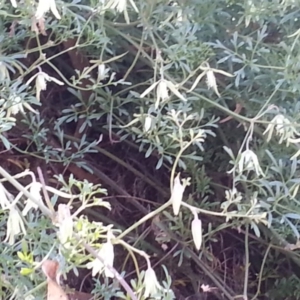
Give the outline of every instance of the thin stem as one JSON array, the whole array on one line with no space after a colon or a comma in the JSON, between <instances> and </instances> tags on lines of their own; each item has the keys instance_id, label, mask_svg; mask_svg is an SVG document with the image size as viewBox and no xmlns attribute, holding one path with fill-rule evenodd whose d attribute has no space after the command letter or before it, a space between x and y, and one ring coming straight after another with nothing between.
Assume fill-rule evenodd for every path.
<instances>
[{"instance_id":1,"label":"thin stem","mask_svg":"<svg viewBox=\"0 0 300 300\"><path fill-rule=\"evenodd\" d=\"M257 290L256 294L253 296L251 300L255 300L258 296L260 292L260 290L262 279L263 274L264 266L266 262L267 257L272 246L272 244L269 244L263 259L260 270L259 275L259 279L258 283Z\"/></svg>"},{"instance_id":2,"label":"thin stem","mask_svg":"<svg viewBox=\"0 0 300 300\"><path fill-rule=\"evenodd\" d=\"M171 200L170 200L155 210L146 215L138 221L121 233L117 238L117 240L121 240L122 238L128 234L133 230L148 220L152 218L165 209L171 205Z\"/></svg>"},{"instance_id":3,"label":"thin stem","mask_svg":"<svg viewBox=\"0 0 300 300\"><path fill-rule=\"evenodd\" d=\"M245 267L244 284L244 289L243 293L244 299L248 299L247 297L248 285L249 267L249 224L246 224L245 239Z\"/></svg>"}]
</instances>

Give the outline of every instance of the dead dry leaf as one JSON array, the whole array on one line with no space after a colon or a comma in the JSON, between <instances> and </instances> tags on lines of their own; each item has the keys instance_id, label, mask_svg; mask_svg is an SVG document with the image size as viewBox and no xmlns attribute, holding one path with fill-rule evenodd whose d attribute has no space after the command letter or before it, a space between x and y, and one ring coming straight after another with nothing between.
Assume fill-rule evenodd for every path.
<instances>
[{"instance_id":1,"label":"dead dry leaf","mask_svg":"<svg viewBox=\"0 0 300 300\"><path fill-rule=\"evenodd\" d=\"M42 269L47 278L47 285L48 283L47 291L48 289L47 296L47 300L91 300L93 299L93 295L86 293L75 291L71 291L65 292L63 288L59 285L57 275L59 266L58 262L49 260L46 260L42 265Z\"/></svg>"},{"instance_id":2,"label":"dead dry leaf","mask_svg":"<svg viewBox=\"0 0 300 300\"><path fill-rule=\"evenodd\" d=\"M49 260L46 260L42 265L42 269L47 278L47 285L48 283L47 292L47 300L69 300L69 298L62 288L58 283L56 279L57 275L58 268L59 266L57 262Z\"/></svg>"}]
</instances>

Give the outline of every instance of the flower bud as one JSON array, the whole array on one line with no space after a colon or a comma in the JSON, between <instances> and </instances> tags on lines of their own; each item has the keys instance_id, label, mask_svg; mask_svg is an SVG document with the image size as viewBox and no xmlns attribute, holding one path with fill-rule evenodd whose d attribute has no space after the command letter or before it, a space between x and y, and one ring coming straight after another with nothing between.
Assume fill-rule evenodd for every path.
<instances>
[{"instance_id":1,"label":"flower bud","mask_svg":"<svg viewBox=\"0 0 300 300\"><path fill-rule=\"evenodd\" d=\"M174 184L171 195L172 204L174 215L178 215L179 213L180 208L183 196L184 190L185 190L185 186L181 184L180 179L180 173L179 173L174 180Z\"/></svg>"},{"instance_id":2,"label":"flower bud","mask_svg":"<svg viewBox=\"0 0 300 300\"><path fill-rule=\"evenodd\" d=\"M144 126L144 132L148 132L151 128L152 123L152 119L148 114L145 119Z\"/></svg>"},{"instance_id":3,"label":"flower bud","mask_svg":"<svg viewBox=\"0 0 300 300\"><path fill-rule=\"evenodd\" d=\"M194 219L191 224L191 228L193 240L196 248L199 251L201 247L202 241L202 221L199 219L197 214L195 214Z\"/></svg>"}]
</instances>

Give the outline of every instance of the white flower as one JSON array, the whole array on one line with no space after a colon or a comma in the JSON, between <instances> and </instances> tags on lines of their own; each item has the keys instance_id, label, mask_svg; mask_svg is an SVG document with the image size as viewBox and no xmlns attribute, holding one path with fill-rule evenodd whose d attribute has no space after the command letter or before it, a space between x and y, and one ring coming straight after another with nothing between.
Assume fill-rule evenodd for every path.
<instances>
[{"instance_id":1,"label":"white flower","mask_svg":"<svg viewBox=\"0 0 300 300\"><path fill-rule=\"evenodd\" d=\"M202 221L199 219L197 213L196 215L195 213L194 218L191 224L191 228L193 240L196 248L199 251L201 247L202 241Z\"/></svg>"},{"instance_id":2,"label":"white flower","mask_svg":"<svg viewBox=\"0 0 300 300\"><path fill-rule=\"evenodd\" d=\"M174 215L178 215L179 213L180 208L183 196L184 190L185 190L185 186L181 184L180 177L180 173L179 173L174 180L174 183L171 195L171 198Z\"/></svg>"},{"instance_id":3,"label":"white flower","mask_svg":"<svg viewBox=\"0 0 300 300\"><path fill-rule=\"evenodd\" d=\"M248 149L243 152L242 153L238 163L238 169L239 173L241 173L245 170L249 171L250 170L254 170L258 177L259 176L261 175L264 176L264 174L260 166L257 156L252 150Z\"/></svg>"},{"instance_id":4,"label":"white flower","mask_svg":"<svg viewBox=\"0 0 300 300\"><path fill-rule=\"evenodd\" d=\"M108 72L111 70L108 68L106 68L104 64L100 64L99 66L98 64L98 82L102 81L103 80L108 77Z\"/></svg>"},{"instance_id":5,"label":"white flower","mask_svg":"<svg viewBox=\"0 0 300 300\"><path fill-rule=\"evenodd\" d=\"M42 186L41 183L35 181L31 183L30 189L30 193L38 202L42 202L42 198L40 193L41 191ZM38 207L39 206L29 199L27 199L26 202L26 204L22 212L23 217L24 216L27 215L27 214L31 208L33 209L37 209Z\"/></svg>"},{"instance_id":6,"label":"white flower","mask_svg":"<svg viewBox=\"0 0 300 300\"><path fill-rule=\"evenodd\" d=\"M73 220L70 212L70 208L68 205L64 204L59 204L58 206L57 219L57 224L55 224L59 227L59 231L58 236L61 243L67 248L69 247L69 243L67 243L70 238L72 237L73 233Z\"/></svg>"},{"instance_id":7,"label":"white flower","mask_svg":"<svg viewBox=\"0 0 300 300\"><path fill-rule=\"evenodd\" d=\"M26 84L27 85L28 85L32 82L35 77L36 79L36 97L39 102L40 100L40 94L42 90L46 90L47 86L47 81L53 81L57 84L60 85L64 85L64 83L60 81L55 78L50 76L44 72L40 71L29 79Z\"/></svg>"},{"instance_id":8,"label":"white flower","mask_svg":"<svg viewBox=\"0 0 300 300\"><path fill-rule=\"evenodd\" d=\"M15 207L16 206L12 206L8 209L10 210L8 219L7 224L7 234L5 239L4 242L7 242L8 240L9 245L14 245L15 241L15 236L21 233L22 231L25 236L26 232L25 227L22 219L19 213Z\"/></svg>"},{"instance_id":9,"label":"white flower","mask_svg":"<svg viewBox=\"0 0 300 300\"><path fill-rule=\"evenodd\" d=\"M148 132L151 128L152 123L152 119L151 116L147 115L144 122L144 132Z\"/></svg>"},{"instance_id":10,"label":"white flower","mask_svg":"<svg viewBox=\"0 0 300 300\"><path fill-rule=\"evenodd\" d=\"M19 110L20 111L24 113L24 109L22 105L22 99L18 96L13 98L11 97L10 96L11 104L8 111L8 117L10 114L14 115L18 114Z\"/></svg>"},{"instance_id":11,"label":"white flower","mask_svg":"<svg viewBox=\"0 0 300 300\"><path fill-rule=\"evenodd\" d=\"M118 11L116 12L122 13L123 11L125 19L126 23L130 23L129 16L127 10L127 0L110 0L107 5L106 8L116 9ZM134 0L129 0L129 1L136 12L138 13L139 11L136 5L135 4Z\"/></svg>"},{"instance_id":12,"label":"white flower","mask_svg":"<svg viewBox=\"0 0 300 300\"><path fill-rule=\"evenodd\" d=\"M151 266L148 266L148 267L145 273L144 280L144 285L145 289L144 294L145 299L156 294L161 288L161 286L160 286L155 273Z\"/></svg>"},{"instance_id":13,"label":"white flower","mask_svg":"<svg viewBox=\"0 0 300 300\"><path fill-rule=\"evenodd\" d=\"M6 79L6 78L10 80L10 78L8 70L5 64L6 63L0 62L0 81L2 81Z\"/></svg>"},{"instance_id":14,"label":"white flower","mask_svg":"<svg viewBox=\"0 0 300 300\"><path fill-rule=\"evenodd\" d=\"M276 132L276 134L282 136L279 143L281 143L284 139L284 135L289 132L287 132L289 127L291 126L291 122L285 117L281 114L279 114L275 116L269 124L263 134L265 135L265 134L269 132L267 140L269 141L271 139L274 128L275 128Z\"/></svg>"},{"instance_id":15,"label":"white flower","mask_svg":"<svg viewBox=\"0 0 300 300\"><path fill-rule=\"evenodd\" d=\"M98 257L102 258L106 265L113 267L114 257L114 249L110 239L108 239L108 241L102 245L102 247L98 253ZM114 274L110 271L110 269L106 267L103 263L103 262L98 259L96 259L91 262L87 263L86 267L89 269L92 269L92 276L94 276L98 273L100 274L104 271L105 276L113 278Z\"/></svg>"},{"instance_id":16,"label":"white flower","mask_svg":"<svg viewBox=\"0 0 300 300\"><path fill-rule=\"evenodd\" d=\"M22 101L21 97L15 95L11 95L9 98L9 99L6 104L7 110L7 117L10 117L10 115L15 115L19 113L20 112L25 113L24 108L25 107L34 113L37 113L29 104L24 101Z\"/></svg>"},{"instance_id":17,"label":"white flower","mask_svg":"<svg viewBox=\"0 0 300 300\"><path fill-rule=\"evenodd\" d=\"M169 94L167 82L166 80L162 80L158 83L157 88L157 93L158 97L162 99L163 101L169 99Z\"/></svg>"},{"instance_id":18,"label":"white flower","mask_svg":"<svg viewBox=\"0 0 300 300\"><path fill-rule=\"evenodd\" d=\"M220 97L220 95L218 91L216 80L214 73L211 69L209 69L206 74L207 79L206 82L209 89L212 88L216 94Z\"/></svg>"},{"instance_id":19,"label":"white flower","mask_svg":"<svg viewBox=\"0 0 300 300\"><path fill-rule=\"evenodd\" d=\"M11 3L14 8L18 7L17 6L16 0L11 0Z\"/></svg>"},{"instance_id":20,"label":"white flower","mask_svg":"<svg viewBox=\"0 0 300 300\"><path fill-rule=\"evenodd\" d=\"M210 65L206 62L205 62L201 64L199 68L204 71L198 76L189 91L189 92L195 89L195 88L203 77L206 75L206 81L208 88L212 88L216 94L220 97L220 95L218 91L216 80L214 73L218 73L224 75L224 76L233 77L233 75L222 70L215 69L210 67Z\"/></svg>"},{"instance_id":21,"label":"white flower","mask_svg":"<svg viewBox=\"0 0 300 300\"><path fill-rule=\"evenodd\" d=\"M148 88L140 95L140 98L143 98L148 94L156 87L157 87L156 93L157 95L156 103L155 104L155 108L157 109L161 100L167 100L169 97L169 90L170 90L179 98L184 101L186 101L186 100L178 91L177 87L170 81L163 79L160 80L154 83Z\"/></svg>"},{"instance_id":22,"label":"white flower","mask_svg":"<svg viewBox=\"0 0 300 300\"><path fill-rule=\"evenodd\" d=\"M37 8L35 15L36 19L40 19L45 15L43 14L47 13L50 9L51 11L57 19L61 19L61 17L56 7L56 5L55 0L39 0Z\"/></svg>"}]
</instances>

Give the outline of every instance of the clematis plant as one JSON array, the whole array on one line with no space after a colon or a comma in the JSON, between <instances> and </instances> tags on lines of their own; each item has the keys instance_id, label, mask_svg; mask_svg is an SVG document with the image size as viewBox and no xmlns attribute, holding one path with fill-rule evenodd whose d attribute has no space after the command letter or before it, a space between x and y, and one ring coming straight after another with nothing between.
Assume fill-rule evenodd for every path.
<instances>
[{"instance_id":1,"label":"clematis plant","mask_svg":"<svg viewBox=\"0 0 300 300\"><path fill-rule=\"evenodd\" d=\"M169 90L173 92L178 98L184 101L186 101L186 100L180 92L179 94L178 88L170 81L166 80L162 78L158 81L154 83L148 88L140 95L140 98L143 98L148 94L155 88L156 88L156 96L157 94L155 105L156 110L159 106L160 102L169 99Z\"/></svg>"},{"instance_id":2,"label":"clematis plant","mask_svg":"<svg viewBox=\"0 0 300 300\"><path fill-rule=\"evenodd\" d=\"M151 265L148 264L148 267L145 273L144 278L144 288L145 286L144 295L145 299L156 294L161 288L161 287L157 279L155 272L151 266Z\"/></svg>"},{"instance_id":3,"label":"clematis plant","mask_svg":"<svg viewBox=\"0 0 300 300\"><path fill-rule=\"evenodd\" d=\"M50 76L39 68L40 70L38 73L33 76L27 81L26 85L29 85L36 77L35 87L36 85L36 97L39 102L40 100L40 94L42 90L46 90L47 86L47 82L53 81L54 82L59 85L64 85L64 83L55 78Z\"/></svg>"},{"instance_id":4,"label":"clematis plant","mask_svg":"<svg viewBox=\"0 0 300 300\"><path fill-rule=\"evenodd\" d=\"M115 276L114 275L111 271L106 265L113 267L114 257L114 248L112 243L111 240L114 236L111 232L108 232L107 237L107 242L103 244L102 245L101 249L99 250L98 255L103 261L101 261L97 258L95 259L91 262L87 263L86 267L89 269L92 269L92 276L95 276L97 273L101 274L104 270L104 275L107 277L113 278Z\"/></svg>"}]
</instances>

